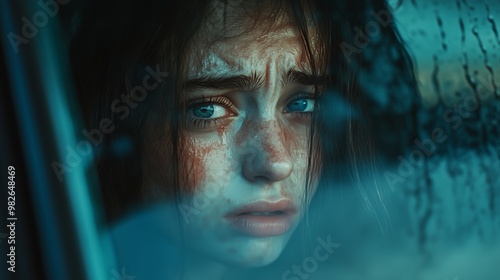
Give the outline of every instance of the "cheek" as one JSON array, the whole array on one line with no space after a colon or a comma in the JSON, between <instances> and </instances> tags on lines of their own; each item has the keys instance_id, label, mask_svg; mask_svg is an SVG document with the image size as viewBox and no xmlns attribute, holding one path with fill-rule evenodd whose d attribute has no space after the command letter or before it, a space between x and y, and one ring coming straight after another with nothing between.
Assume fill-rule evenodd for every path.
<instances>
[{"instance_id":1,"label":"cheek","mask_svg":"<svg viewBox=\"0 0 500 280\"><path fill-rule=\"evenodd\" d=\"M285 138L285 145L289 153L294 166L293 170L288 179L290 183L290 187L289 191L294 193L298 200L302 200L305 194L306 190L305 191L306 184L307 172L309 153L309 142L306 131L303 127L299 129L290 129L283 133Z\"/></svg>"},{"instance_id":2,"label":"cheek","mask_svg":"<svg viewBox=\"0 0 500 280\"><path fill-rule=\"evenodd\" d=\"M195 228L215 228L220 221L218 219L222 210L230 202L224 196L224 190L227 186L233 172L232 165L230 161L230 154L227 143L223 143L223 133L221 130L219 138L216 133L211 135L205 136L211 140L207 140L204 136L187 136L184 144L185 150L182 162L182 177L184 181L182 188L186 191L189 198L187 201L191 208L201 212L199 215L191 215L189 224ZM199 233L199 237L204 236L210 236L213 232L207 231Z\"/></svg>"},{"instance_id":3,"label":"cheek","mask_svg":"<svg viewBox=\"0 0 500 280\"><path fill-rule=\"evenodd\" d=\"M192 193L195 191L203 191L203 187L209 184L219 188L222 182L222 178L226 178L229 174L230 170L224 167L229 165L227 162L228 155L226 145L221 143L225 141L225 136L221 134L219 141L213 141L201 140L196 137L187 137L183 144L186 149L181 158L181 172L183 180L182 187Z\"/></svg>"},{"instance_id":4,"label":"cheek","mask_svg":"<svg viewBox=\"0 0 500 280\"><path fill-rule=\"evenodd\" d=\"M190 193L194 192L198 184L206 180L206 172L207 172L205 164L206 164L208 155L214 150L214 147L210 145L195 145L196 141L192 139L187 139L183 142L183 146L187 148L184 153L181 153L181 169L180 171L182 188L190 192Z\"/></svg>"}]
</instances>

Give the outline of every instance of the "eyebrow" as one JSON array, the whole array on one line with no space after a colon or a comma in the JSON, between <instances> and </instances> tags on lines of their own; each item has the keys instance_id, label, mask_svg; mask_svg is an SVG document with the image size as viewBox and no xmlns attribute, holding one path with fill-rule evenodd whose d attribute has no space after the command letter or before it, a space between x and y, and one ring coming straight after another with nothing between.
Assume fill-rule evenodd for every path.
<instances>
[{"instance_id":1,"label":"eyebrow","mask_svg":"<svg viewBox=\"0 0 500 280\"><path fill-rule=\"evenodd\" d=\"M255 90L261 87L263 83L263 78L253 71L252 74L248 76L246 75L224 76L216 76L212 75L208 76L204 76L197 78L189 80L185 83L184 87L186 90L209 89L238 89L252 91L250 90Z\"/></svg>"},{"instance_id":2,"label":"eyebrow","mask_svg":"<svg viewBox=\"0 0 500 280\"><path fill-rule=\"evenodd\" d=\"M304 85L313 85L317 84L322 80L322 76L316 76L306 73L302 71L298 71L292 68L286 74L282 81L282 83L286 85L287 84L298 83Z\"/></svg>"},{"instance_id":3,"label":"eyebrow","mask_svg":"<svg viewBox=\"0 0 500 280\"><path fill-rule=\"evenodd\" d=\"M220 76L211 75L209 76L204 76L186 81L183 87L187 90L212 89L220 90L231 89L237 89L247 91L254 91L262 87L264 83L263 81L263 77L252 71L251 75ZM296 83L306 85L314 85L321 81L321 77L316 77L310 74L292 68L280 78L282 85Z\"/></svg>"}]
</instances>

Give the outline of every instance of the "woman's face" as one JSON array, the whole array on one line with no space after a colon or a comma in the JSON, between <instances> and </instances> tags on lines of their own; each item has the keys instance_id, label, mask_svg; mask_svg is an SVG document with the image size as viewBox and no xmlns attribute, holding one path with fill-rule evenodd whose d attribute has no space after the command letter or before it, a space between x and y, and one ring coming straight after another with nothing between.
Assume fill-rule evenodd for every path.
<instances>
[{"instance_id":1,"label":"woman's face","mask_svg":"<svg viewBox=\"0 0 500 280\"><path fill-rule=\"evenodd\" d=\"M295 229L304 211L306 176L311 115L314 105L311 70L298 34L293 24L282 24L268 29L258 26L240 35L211 42L216 32L207 27L194 42L189 55L189 71L183 98L187 105L186 118L187 127L182 142L182 167L188 177L185 188L191 190L192 196L186 197L178 207L182 217L184 237L190 249L227 264L243 266L261 266L273 262L281 253Z\"/></svg>"}]
</instances>

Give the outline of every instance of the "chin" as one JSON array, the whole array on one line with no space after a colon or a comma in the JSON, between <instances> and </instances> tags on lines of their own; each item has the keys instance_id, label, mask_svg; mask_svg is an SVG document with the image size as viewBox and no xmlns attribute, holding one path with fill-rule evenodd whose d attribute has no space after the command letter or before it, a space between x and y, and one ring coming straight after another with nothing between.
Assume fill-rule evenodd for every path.
<instances>
[{"instance_id":1,"label":"chin","mask_svg":"<svg viewBox=\"0 0 500 280\"><path fill-rule=\"evenodd\" d=\"M280 236L255 238L253 237L247 237L243 240L239 240L230 245L229 254L225 254L223 262L227 265L235 267L255 268L269 265L276 261L283 251L289 239L289 234Z\"/></svg>"},{"instance_id":2,"label":"chin","mask_svg":"<svg viewBox=\"0 0 500 280\"><path fill-rule=\"evenodd\" d=\"M263 267L271 264L279 258L281 251L277 252L271 253L266 252L264 253L254 253L229 259L224 260L224 264L233 267L248 268L252 268Z\"/></svg>"}]
</instances>

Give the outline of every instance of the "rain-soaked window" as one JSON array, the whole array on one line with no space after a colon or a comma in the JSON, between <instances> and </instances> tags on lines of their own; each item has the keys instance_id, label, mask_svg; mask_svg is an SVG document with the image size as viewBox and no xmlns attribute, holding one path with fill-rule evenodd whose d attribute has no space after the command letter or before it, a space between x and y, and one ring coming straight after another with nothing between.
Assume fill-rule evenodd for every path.
<instances>
[{"instance_id":1,"label":"rain-soaked window","mask_svg":"<svg viewBox=\"0 0 500 280\"><path fill-rule=\"evenodd\" d=\"M309 279L392 280L499 279L500 248L500 2L492 0L279 0L89 1L74 0L6 1L0 2L0 67L5 71L0 84L2 173L3 179L0 239L2 279L192 280L261 279L302 280Z\"/></svg>"}]
</instances>

